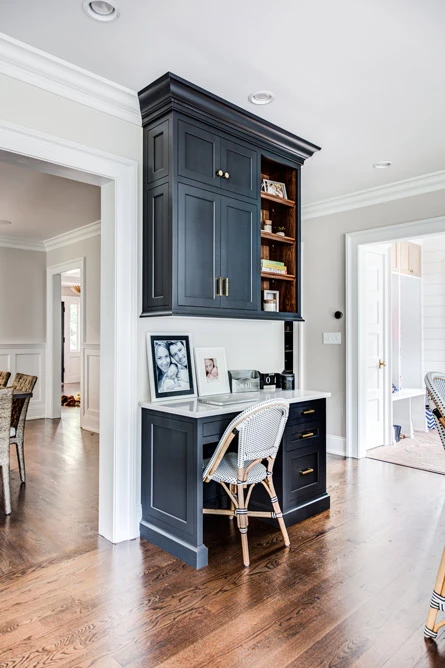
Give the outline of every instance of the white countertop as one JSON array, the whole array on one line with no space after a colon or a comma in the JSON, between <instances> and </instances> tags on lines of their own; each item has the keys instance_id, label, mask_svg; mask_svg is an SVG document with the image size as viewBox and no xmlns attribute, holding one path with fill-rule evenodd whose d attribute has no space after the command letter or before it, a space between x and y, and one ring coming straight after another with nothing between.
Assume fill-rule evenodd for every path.
<instances>
[{"instance_id":1,"label":"white countertop","mask_svg":"<svg viewBox=\"0 0 445 668\"><path fill-rule=\"evenodd\" d=\"M217 406L201 403L196 399L166 401L150 403L151 402L140 402L140 407L175 415L181 415L196 418L208 417L240 412L245 410L256 403L273 399L284 399L290 403L294 403L313 400L330 397L332 393L319 391L296 389L298 390L260 390L257 394L257 398L251 402L226 405L227 406Z\"/></svg>"},{"instance_id":2,"label":"white countertop","mask_svg":"<svg viewBox=\"0 0 445 668\"><path fill-rule=\"evenodd\" d=\"M426 387L422 388L404 388L396 392L392 393L392 401L395 401L415 397L422 396L426 396Z\"/></svg>"}]
</instances>

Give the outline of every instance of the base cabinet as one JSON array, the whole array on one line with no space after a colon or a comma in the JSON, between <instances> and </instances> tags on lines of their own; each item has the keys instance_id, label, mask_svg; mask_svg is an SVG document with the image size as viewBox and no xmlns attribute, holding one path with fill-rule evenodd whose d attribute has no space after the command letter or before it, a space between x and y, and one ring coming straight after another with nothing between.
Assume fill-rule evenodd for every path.
<instances>
[{"instance_id":1,"label":"base cabinet","mask_svg":"<svg viewBox=\"0 0 445 668\"><path fill-rule=\"evenodd\" d=\"M214 417L192 418L177 415L173 416L154 410L142 409L142 519L140 525L141 536L196 568L207 565L207 548L203 541L203 506L226 503L226 495L221 493L221 486L202 482L203 459L210 456L227 426L237 413ZM330 498L326 491L326 455L325 400L321 399L303 404L291 404L290 414L274 469L274 482L287 527L330 508ZM270 511L270 499L260 483L254 487L249 508ZM265 520L277 526L276 519Z\"/></svg>"}]
</instances>

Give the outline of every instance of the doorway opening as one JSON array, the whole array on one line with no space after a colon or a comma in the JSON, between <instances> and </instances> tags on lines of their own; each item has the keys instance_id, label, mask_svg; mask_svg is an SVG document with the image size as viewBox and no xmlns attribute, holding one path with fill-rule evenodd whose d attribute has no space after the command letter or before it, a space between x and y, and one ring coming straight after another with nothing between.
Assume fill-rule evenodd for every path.
<instances>
[{"instance_id":1,"label":"doorway opening","mask_svg":"<svg viewBox=\"0 0 445 668\"><path fill-rule=\"evenodd\" d=\"M364 457L369 449L383 445L391 448L395 443L396 433L392 424L400 426L413 435L413 417L416 427L420 424L425 436L429 435L426 426L424 373L440 361L429 360L426 367L423 362L422 343L424 337L421 325L423 318L423 301L420 279L394 266L394 244L416 243L421 239L428 239L433 246L437 244L437 239L445 233L445 218L442 217L346 235L347 281L347 456ZM380 253L381 259L378 271L371 269L371 278L376 279L373 287L368 266L370 253L374 255ZM378 281L387 298L387 303L379 306L375 288ZM370 417L381 419L384 426L381 432L372 428ZM372 330L373 321L378 322L383 344L378 348L378 338ZM405 384L400 383L401 364L405 370ZM421 318L414 317L414 303L417 303ZM402 324L406 336L401 345L400 328ZM381 389L379 398L373 397L371 391ZM398 388L393 394L392 386Z\"/></svg>"}]
</instances>

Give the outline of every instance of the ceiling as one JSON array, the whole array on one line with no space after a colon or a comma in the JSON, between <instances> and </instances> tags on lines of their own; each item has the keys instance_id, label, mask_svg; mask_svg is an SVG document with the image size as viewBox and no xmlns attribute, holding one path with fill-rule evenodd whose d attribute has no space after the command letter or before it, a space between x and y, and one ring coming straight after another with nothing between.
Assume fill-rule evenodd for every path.
<instances>
[{"instance_id":1,"label":"ceiling","mask_svg":"<svg viewBox=\"0 0 445 668\"><path fill-rule=\"evenodd\" d=\"M0 220L9 220L11 225L0 224L0 236L22 240L44 241L100 220L100 187L81 183L73 180L36 171L32 161L28 161L29 167L0 161ZM5 157L0 154L0 160Z\"/></svg>"},{"instance_id":2,"label":"ceiling","mask_svg":"<svg viewBox=\"0 0 445 668\"><path fill-rule=\"evenodd\" d=\"M276 0L272 4L254 0L225 0L224 4L202 0L168 0L161 3L153 0L118 0L120 19L110 23L94 22L83 13L80 0L1 0L1 30L8 35L136 91L169 70L253 112L322 147L306 164L303 171L303 202L307 204L442 170L445 162L445 43L443 32L445 21L445 2L439 0ZM276 93L276 101L267 107L253 107L247 100L248 93L265 88ZM394 165L385 171L372 168L375 161L390 160Z\"/></svg>"}]
</instances>

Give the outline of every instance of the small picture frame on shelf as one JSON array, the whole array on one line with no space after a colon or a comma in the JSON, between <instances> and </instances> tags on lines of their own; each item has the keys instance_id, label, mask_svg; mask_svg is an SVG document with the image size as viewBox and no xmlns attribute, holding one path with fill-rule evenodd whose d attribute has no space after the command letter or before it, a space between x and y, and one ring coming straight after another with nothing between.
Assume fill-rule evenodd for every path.
<instances>
[{"instance_id":1,"label":"small picture frame on shelf","mask_svg":"<svg viewBox=\"0 0 445 668\"><path fill-rule=\"evenodd\" d=\"M225 352L224 348L211 347L205 348L195 348L194 351L198 393L200 397L219 394L226 394L230 392L229 380Z\"/></svg>"},{"instance_id":2,"label":"small picture frame on shelf","mask_svg":"<svg viewBox=\"0 0 445 668\"><path fill-rule=\"evenodd\" d=\"M271 290L263 290L263 310L279 312L279 291Z\"/></svg>"},{"instance_id":3,"label":"small picture frame on shelf","mask_svg":"<svg viewBox=\"0 0 445 668\"><path fill-rule=\"evenodd\" d=\"M278 182L266 179L263 179L262 184L262 191L268 194L270 194L283 199L287 199L287 193L285 184L281 182Z\"/></svg>"}]
</instances>

